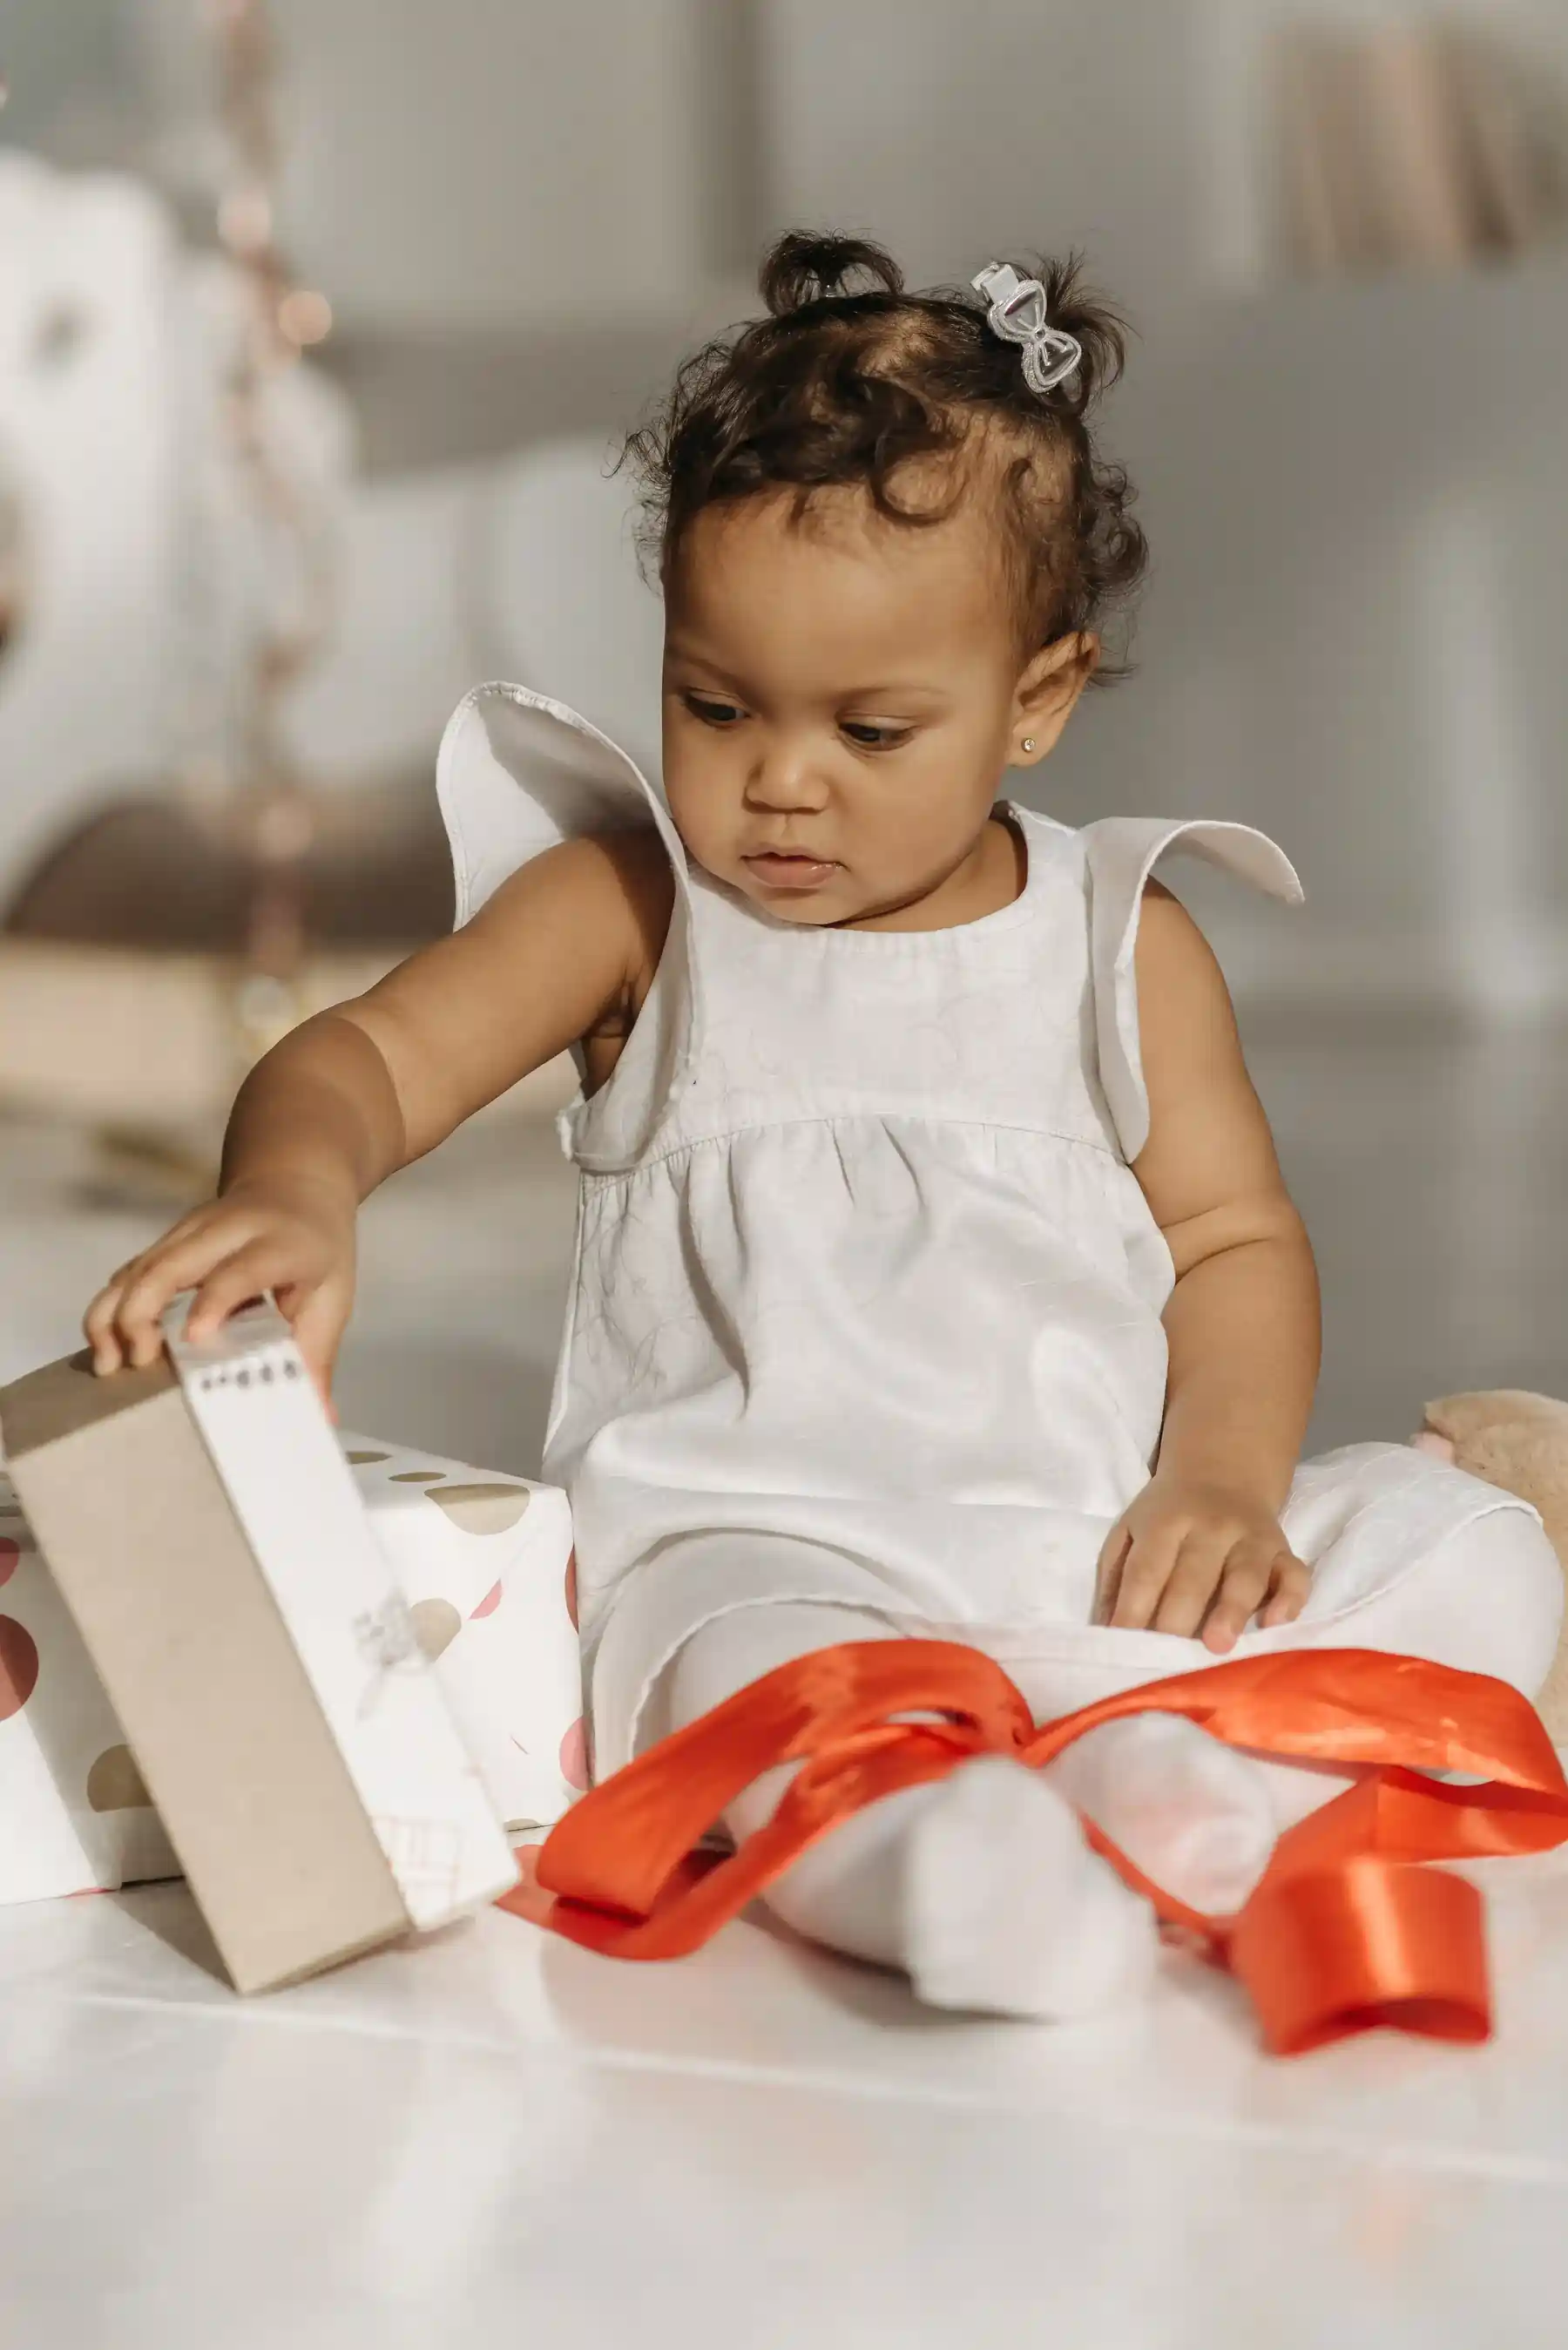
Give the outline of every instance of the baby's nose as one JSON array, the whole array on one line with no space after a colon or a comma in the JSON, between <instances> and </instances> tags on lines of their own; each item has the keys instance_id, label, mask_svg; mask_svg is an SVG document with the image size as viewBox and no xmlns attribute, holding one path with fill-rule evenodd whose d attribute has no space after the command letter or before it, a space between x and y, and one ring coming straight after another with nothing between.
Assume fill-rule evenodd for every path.
<instances>
[{"instance_id":1,"label":"baby's nose","mask_svg":"<svg viewBox=\"0 0 1568 2350\"><path fill-rule=\"evenodd\" d=\"M747 801L754 808L780 814L817 812L826 805L826 784L805 752L778 745L758 760L748 780Z\"/></svg>"}]
</instances>

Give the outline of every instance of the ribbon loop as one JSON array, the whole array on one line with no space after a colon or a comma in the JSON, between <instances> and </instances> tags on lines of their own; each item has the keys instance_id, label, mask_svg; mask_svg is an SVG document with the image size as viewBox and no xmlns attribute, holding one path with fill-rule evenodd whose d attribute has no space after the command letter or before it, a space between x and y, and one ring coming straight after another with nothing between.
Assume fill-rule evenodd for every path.
<instances>
[{"instance_id":1,"label":"ribbon loop","mask_svg":"<svg viewBox=\"0 0 1568 2350\"><path fill-rule=\"evenodd\" d=\"M1471 2043L1490 2037L1490 2013L1481 1898L1473 1885L1449 1871L1351 1857L1337 1866L1264 1881L1236 1920L1229 1940L1228 1964L1253 2002L1266 2046L1278 2054L1297 2054L1361 2030L1387 2025L1428 2036Z\"/></svg>"}]
</instances>

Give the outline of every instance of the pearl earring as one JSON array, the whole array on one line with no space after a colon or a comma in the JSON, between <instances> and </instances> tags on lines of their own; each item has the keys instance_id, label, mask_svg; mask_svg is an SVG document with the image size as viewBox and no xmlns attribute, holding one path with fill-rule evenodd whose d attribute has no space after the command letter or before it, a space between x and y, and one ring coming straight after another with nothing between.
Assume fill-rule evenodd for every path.
<instances>
[{"instance_id":1,"label":"pearl earring","mask_svg":"<svg viewBox=\"0 0 1568 2350\"><path fill-rule=\"evenodd\" d=\"M1022 743L1022 751L1025 754L1032 754L1036 748L1035 739L1032 737L1024 737Z\"/></svg>"}]
</instances>

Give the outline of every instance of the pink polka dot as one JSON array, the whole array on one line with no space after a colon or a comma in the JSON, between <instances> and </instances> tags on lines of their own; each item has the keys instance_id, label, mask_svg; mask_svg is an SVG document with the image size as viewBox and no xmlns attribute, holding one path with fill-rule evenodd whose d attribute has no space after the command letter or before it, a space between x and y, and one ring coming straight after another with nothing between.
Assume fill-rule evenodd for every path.
<instances>
[{"instance_id":1,"label":"pink polka dot","mask_svg":"<svg viewBox=\"0 0 1568 2350\"><path fill-rule=\"evenodd\" d=\"M498 1580L471 1612L471 1620L487 1617L492 1614L500 1604L503 1595L503 1584Z\"/></svg>"},{"instance_id":2,"label":"pink polka dot","mask_svg":"<svg viewBox=\"0 0 1568 2350\"><path fill-rule=\"evenodd\" d=\"M574 1629L578 1628L578 1581L576 1555L574 1547L569 1557L566 1574L566 1602L569 1617Z\"/></svg>"},{"instance_id":3,"label":"pink polka dot","mask_svg":"<svg viewBox=\"0 0 1568 2350\"><path fill-rule=\"evenodd\" d=\"M554 1897L539 1885L536 1876L541 1846L534 1845L514 1848L514 1856L518 1870L517 1881L497 1901L498 1908L530 1923L541 1926L549 1924L554 1907Z\"/></svg>"},{"instance_id":4,"label":"pink polka dot","mask_svg":"<svg viewBox=\"0 0 1568 2350\"><path fill-rule=\"evenodd\" d=\"M12 1537L0 1537L0 1586L8 1581L15 1571L21 1555L19 1544Z\"/></svg>"},{"instance_id":5,"label":"pink polka dot","mask_svg":"<svg viewBox=\"0 0 1568 2350\"><path fill-rule=\"evenodd\" d=\"M562 1775L572 1787L580 1791L588 1786L588 1768L585 1721L579 1718L567 1731L562 1741L559 1758Z\"/></svg>"},{"instance_id":6,"label":"pink polka dot","mask_svg":"<svg viewBox=\"0 0 1568 2350\"><path fill-rule=\"evenodd\" d=\"M32 1695L38 1679L39 1662L37 1648L27 1630L15 1619L0 1616L0 1721L19 1712Z\"/></svg>"}]
</instances>

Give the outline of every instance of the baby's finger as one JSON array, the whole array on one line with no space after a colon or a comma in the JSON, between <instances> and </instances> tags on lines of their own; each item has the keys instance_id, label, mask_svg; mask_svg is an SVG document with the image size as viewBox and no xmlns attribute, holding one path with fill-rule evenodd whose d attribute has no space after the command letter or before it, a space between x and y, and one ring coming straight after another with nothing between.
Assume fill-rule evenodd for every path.
<instances>
[{"instance_id":1,"label":"baby's finger","mask_svg":"<svg viewBox=\"0 0 1568 2350\"><path fill-rule=\"evenodd\" d=\"M134 1270L130 1279L119 1292L114 1309L114 1333L123 1360L132 1367L144 1367L159 1359L163 1345L161 1316L174 1296L191 1283L179 1257L159 1252Z\"/></svg>"},{"instance_id":2,"label":"baby's finger","mask_svg":"<svg viewBox=\"0 0 1568 2350\"><path fill-rule=\"evenodd\" d=\"M1096 1626L1104 1626L1109 1622L1118 1596L1121 1574L1132 1540L1130 1530L1124 1519L1117 1523L1103 1546L1096 1565L1096 1594L1092 1620Z\"/></svg>"},{"instance_id":3,"label":"baby's finger","mask_svg":"<svg viewBox=\"0 0 1568 2350\"><path fill-rule=\"evenodd\" d=\"M113 1327L127 1294L140 1276L164 1259L186 1251L213 1215L214 1203L208 1203L182 1218L151 1246L117 1266L92 1302L83 1323L89 1337L101 1333L119 1347L118 1335Z\"/></svg>"},{"instance_id":4,"label":"baby's finger","mask_svg":"<svg viewBox=\"0 0 1568 2350\"><path fill-rule=\"evenodd\" d=\"M1221 1583L1201 1632L1206 1645L1218 1654L1231 1650L1270 1590L1281 1555L1276 1542L1256 1537L1238 1544L1224 1565Z\"/></svg>"},{"instance_id":5,"label":"baby's finger","mask_svg":"<svg viewBox=\"0 0 1568 2350\"><path fill-rule=\"evenodd\" d=\"M1189 1533L1180 1548L1152 1623L1153 1629L1184 1638L1195 1637L1209 1609L1222 1575L1229 1543L1227 1535L1208 1531Z\"/></svg>"},{"instance_id":6,"label":"baby's finger","mask_svg":"<svg viewBox=\"0 0 1568 2350\"><path fill-rule=\"evenodd\" d=\"M228 1255L201 1280L187 1317L186 1335L192 1343L200 1343L216 1335L234 1312L275 1287L286 1272L275 1244L254 1241Z\"/></svg>"},{"instance_id":7,"label":"baby's finger","mask_svg":"<svg viewBox=\"0 0 1568 2350\"><path fill-rule=\"evenodd\" d=\"M1262 1628L1269 1628L1293 1621L1300 1616L1311 1588L1312 1575L1310 1567L1288 1552L1277 1560L1272 1578L1272 1591L1259 1620Z\"/></svg>"},{"instance_id":8,"label":"baby's finger","mask_svg":"<svg viewBox=\"0 0 1568 2350\"><path fill-rule=\"evenodd\" d=\"M1119 1628L1149 1629L1175 1565L1184 1530L1179 1526L1159 1527L1134 1540L1123 1565L1111 1624Z\"/></svg>"},{"instance_id":9,"label":"baby's finger","mask_svg":"<svg viewBox=\"0 0 1568 2350\"><path fill-rule=\"evenodd\" d=\"M133 1266L120 1266L91 1301L83 1318L83 1332L92 1350L94 1373L103 1376L121 1367L122 1354L117 1326L126 1283Z\"/></svg>"},{"instance_id":10,"label":"baby's finger","mask_svg":"<svg viewBox=\"0 0 1568 2350\"><path fill-rule=\"evenodd\" d=\"M310 1292L299 1286L279 1293L279 1306L290 1322L295 1338L327 1409L332 1412L331 1390L337 1358L348 1316L350 1301L348 1284L331 1279Z\"/></svg>"},{"instance_id":11,"label":"baby's finger","mask_svg":"<svg viewBox=\"0 0 1568 2350\"><path fill-rule=\"evenodd\" d=\"M161 1315L176 1295L199 1284L251 1236L246 1223L194 1222L177 1237L171 1236L131 1266L119 1295L115 1315L115 1332L127 1360L142 1367L157 1359L162 1349Z\"/></svg>"}]
</instances>

